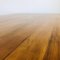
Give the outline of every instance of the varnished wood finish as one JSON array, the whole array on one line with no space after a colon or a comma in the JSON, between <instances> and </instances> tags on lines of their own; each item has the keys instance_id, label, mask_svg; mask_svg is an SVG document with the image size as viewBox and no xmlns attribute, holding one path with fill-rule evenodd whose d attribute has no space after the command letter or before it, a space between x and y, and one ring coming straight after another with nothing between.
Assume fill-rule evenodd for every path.
<instances>
[{"instance_id":1,"label":"varnished wood finish","mask_svg":"<svg viewBox=\"0 0 60 60\"><path fill-rule=\"evenodd\" d=\"M12 16L5 16L4 18L0 17L0 60L60 60L60 20L59 22L60 18L60 15L16 15Z\"/></svg>"}]
</instances>

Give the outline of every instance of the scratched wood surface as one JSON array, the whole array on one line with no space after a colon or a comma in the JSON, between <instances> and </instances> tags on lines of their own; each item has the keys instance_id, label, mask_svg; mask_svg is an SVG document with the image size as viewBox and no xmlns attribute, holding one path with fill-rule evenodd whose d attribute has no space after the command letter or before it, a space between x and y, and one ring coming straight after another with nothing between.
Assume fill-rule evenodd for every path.
<instances>
[{"instance_id":1,"label":"scratched wood surface","mask_svg":"<svg viewBox=\"0 0 60 60\"><path fill-rule=\"evenodd\" d=\"M60 15L14 15L10 16L1 16L0 19L0 60L60 60Z\"/></svg>"}]
</instances>

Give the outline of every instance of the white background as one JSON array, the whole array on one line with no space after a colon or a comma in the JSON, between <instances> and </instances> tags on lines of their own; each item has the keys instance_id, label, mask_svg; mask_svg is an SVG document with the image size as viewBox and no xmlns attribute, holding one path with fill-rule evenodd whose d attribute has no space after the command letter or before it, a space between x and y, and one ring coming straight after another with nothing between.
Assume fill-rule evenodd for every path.
<instances>
[{"instance_id":1,"label":"white background","mask_svg":"<svg viewBox=\"0 0 60 60\"><path fill-rule=\"evenodd\" d=\"M0 0L0 15L8 14L17 13L60 13L60 0Z\"/></svg>"}]
</instances>

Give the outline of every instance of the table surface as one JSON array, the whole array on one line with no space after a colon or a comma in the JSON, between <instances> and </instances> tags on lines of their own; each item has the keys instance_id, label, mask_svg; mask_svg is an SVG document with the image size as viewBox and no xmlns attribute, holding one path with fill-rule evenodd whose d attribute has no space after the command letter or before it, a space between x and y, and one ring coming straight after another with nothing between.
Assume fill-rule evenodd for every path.
<instances>
[{"instance_id":1,"label":"table surface","mask_svg":"<svg viewBox=\"0 0 60 60\"><path fill-rule=\"evenodd\" d=\"M7 16L3 18L4 17L0 17L0 60L60 60L60 16L44 15L21 15L19 16Z\"/></svg>"}]
</instances>

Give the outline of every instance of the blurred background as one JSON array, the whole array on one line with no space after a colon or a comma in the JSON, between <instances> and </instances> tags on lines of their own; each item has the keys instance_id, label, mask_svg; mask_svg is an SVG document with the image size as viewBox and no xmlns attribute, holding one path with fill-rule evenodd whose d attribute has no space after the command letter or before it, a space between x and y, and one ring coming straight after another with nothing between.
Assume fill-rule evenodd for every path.
<instances>
[{"instance_id":1,"label":"blurred background","mask_svg":"<svg viewBox=\"0 0 60 60\"><path fill-rule=\"evenodd\" d=\"M12 14L17 13L60 13L60 0L0 0L0 15Z\"/></svg>"}]
</instances>

